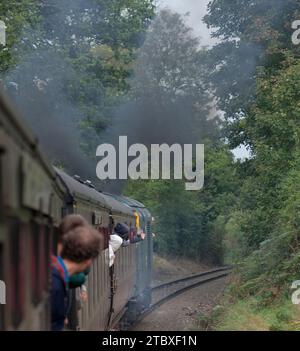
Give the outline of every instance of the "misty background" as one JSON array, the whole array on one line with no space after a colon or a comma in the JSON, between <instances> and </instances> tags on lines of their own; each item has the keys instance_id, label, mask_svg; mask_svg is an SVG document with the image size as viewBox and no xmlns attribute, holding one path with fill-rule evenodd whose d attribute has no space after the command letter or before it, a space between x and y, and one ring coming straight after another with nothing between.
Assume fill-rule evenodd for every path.
<instances>
[{"instance_id":1,"label":"misty background","mask_svg":"<svg viewBox=\"0 0 300 351\"><path fill-rule=\"evenodd\" d=\"M161 10L166 7L172 10L172 11L180 13L182 15L189 14L186 18L186 22L193 30L195 36L199 37L201 41L201 45L211 47L218 43L218 39L210 37L212 32L203 21L203 17L207 14L207 6L210 0L158 0L158 6ZM249 153L245 146L240 146L232 151L237 159L241 159L248 158L250 154ZM222 116L222 112L220 110L218 114Z\"/></svg>"},{"instance_id":2,"label":"misty background","mask_svg":"<svg viewBox=\"0 0 300 351\"><path fill-rule=\"evenodd\" d=\"M18 65L6 72L3 78L6 89L39 139L42 147L46 153L56 165L64 167L72 173L79 173L84 178L89 178L96 182L95 171L96 165L95 150L100 143L107 142L117 145L118 135L128 135L130 144L140 142L149 145L153 143L197 143L204 142L204 138L211 136L205 121L222 115L222 112L216 112L212 98L204 84L197 93L202 110L198 128L194 123L193 112L189 110L195 102L179 99L172 107L168 102L172 98L166 95L161 103L156 104L157 100L152 94L156 88L145 89L146 85L151 85L150 80L159 72L154 72L162 58L162 53L157 49L155 57L151 51L159 39L152 35L151 31L157 20L155 16L150 25L151 8L147 6L146 16L141 13L141 24L129 29L132 24L129 18L122 39L116 39L121 35L123 23L113 23L108 26L104 20L109 11L91 1L77 1L71 2L51 0L39 8L32 7L32 14L41 10L42 22L22 28L22 40L13 46L13 50L18 59ZM210 37L210 32L202 21L208 1L160 1L156 17L166 7L174 14L178 12L181 16L177 24L182 29L193 29L187 35L198 40L197 45L200 51L202 46L212 47L217 41ZM185 64L187 77L193 73L198 80L204 82L203 59L180 56L180 43L175 42L169 65L175 64L179 67ZM154 69L152 78L143 76L150 64ZM248 154L243 150L235 150L236 157L243 157ZM198 75L193 66L197 61L200 66ZM136 64L131 66L134 56L138 56ZM162 45L166 45L167 38L161 38ZM114 69L113 79L107 75ZM140 84L138 97L135 87ZM159 87L156 92L157 97L162 91ZM113 191L114 185L109 185L107 189ZM173 77L177 74L172 66ZM201 141L199 130L203 130ZM123 19L128 19L123 11ZM100 186L106 188L105 181ZM120 41L115 45L114 40Z\"/></svg>"}]
</instances>

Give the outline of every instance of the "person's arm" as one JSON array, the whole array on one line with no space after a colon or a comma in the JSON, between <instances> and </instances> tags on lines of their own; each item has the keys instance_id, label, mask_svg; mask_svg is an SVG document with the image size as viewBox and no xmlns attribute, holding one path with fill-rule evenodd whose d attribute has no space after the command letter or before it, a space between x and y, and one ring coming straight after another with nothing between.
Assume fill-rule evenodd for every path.
<instances>
[{"instance_id":1,"label":"person's arm","mask_svg":"<svg viewBox=\"0 0 300 351\"><path fill-rule=\"evenodd\" d=\"M131 244L134 244L141 241L142 239L140 236L136 235L136 237L135 235L131 241L130 240Z\"/></svg>"},{"instance_id":2,"label":"person's arm","mask_svg":"<svg viewBox=\"0 0 300 351\"><path fill-rule=\"evenodd\" d=\"M138 235L135 235L131 241L132 244L139 242L145 239L146 235L144 232L142 232Z\"/></svg>"}]
</instances>

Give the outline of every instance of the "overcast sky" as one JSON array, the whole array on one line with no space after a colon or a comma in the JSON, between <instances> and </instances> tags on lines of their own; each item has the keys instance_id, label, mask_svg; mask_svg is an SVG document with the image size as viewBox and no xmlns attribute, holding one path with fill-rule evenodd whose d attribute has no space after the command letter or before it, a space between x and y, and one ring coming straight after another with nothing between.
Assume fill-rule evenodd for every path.
<instances>
[{"instance_id":1,"label":"overcast sky","mask_svg":"<svg viewBox=\"0 0 300 351\"><path fill-rule=\"evenodd\" d=\"M209 0L161 0L157 2L159 2L159 6L163 8L164 7L168 7L174 11L178 12L182 14L189 12L190 14L188 18L188 23L190 27L192 27L196 35L202 37L201 43L204 45L212 45L215 41L210 38L210 32L207 27L202 21L202 17L203 18L207 11L207 5L209 2Z\"/></svg>"},{"instance_id":2,"label":"overcast sky","mask_svg":"<svg viewBox=\"0 0 300 351\"><path fill-rule=\"evenodd\" d=\"M158 3L160 8L168 7L172 10L179 13L184 14L188 12L190 13L189 17L187 18L188 24L194 31L196 35L201 37L201 44L211 46L215 44L217 40L210 38L210 31L207 27L202 20L207 12L207 5L210 0L159 0ZM234 150L235 158L243 158L249 156L249 154L245 148L243 147Z\"/></svg>"}]
</instances>

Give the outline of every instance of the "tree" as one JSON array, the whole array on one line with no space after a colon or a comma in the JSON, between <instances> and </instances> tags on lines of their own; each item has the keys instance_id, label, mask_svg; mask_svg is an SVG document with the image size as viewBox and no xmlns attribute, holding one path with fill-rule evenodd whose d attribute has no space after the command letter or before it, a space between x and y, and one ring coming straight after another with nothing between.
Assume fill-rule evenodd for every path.
<instances>
[{"instance_id":1,"label":"tree","mask_svg":"<svg viewBox=\"0 0 300 351\"><path fill-rule=\"evenodd\" d=\"M212 100L204 83L205 62L206 51L201 48L199 40L193 36L192 31L185 23L184 17L169 10L162 10L150 27L145 43L139 51L135 69L135 75L132 81L133 91L137 112L141 118L137 122L148 143L152 142L163 142L170 143L174 142L187 143L203 140L207 137L217 140L219 120L211 113Z\"/></svg>"},{"instance_id":2,"label":"tree","mask_svg":"<svg viewBox=\"0 0 300 351\"><path fill-rule=\"evenodd\" d=\"M131 181L126 185L125 193L145 203L155 217L155 230L157 234L157 245L159 252L188 257L217 264L223 263L223 245L224 229L222 224L230 210L229 202L233 207L235 203L235 174L232 155L220 138L220 120L212 118L212 100L204 81L205 75L207 53L205 49L201 48L200 41L192 35L192 31L185 23L185 17L164 9L158 15L149 29L149 33L142 48L140 49L132 83L133 87L132 96L134 108L130 109L136 117L135 123L130 123L132 138L140 138L145 144L162 143L205 143L205 188L201 191L185 191L184 181L170 180L152 181Z\"/></svg>"},{"instance_id":3,"label":"tree","mask_svg":"<svg viewBox=\"0 0 300 351\"><path fill-rule=\"evenodd\" d=\"M6 1L2 0L0 3L0 19L6 23L6 47L1 47L0 54L0 72L3 73L8 71L12 67L16 65L18 61L20 53L17 48L21 41L25 41L25 37L22 40L22 36L24 28L28 30L36 29L40 19L38 2L34 2L31 0L13 1Z\"/></svg>"},{"instance_id":4,"label":"tree","mask_svg":"<svg viewBox=\"0 0 300 351\"><path fill-rule=\"evenodd\" d=\"M54 135L58 125L69 125L64 139L73 138L77 151L79 144L88 156L94 155L96 146L99 142L99 136L111 123L112 111L129 89L127 80L131 73L136 50L142 44L145 32L154 14L153 0L133 0L77 0L73 1L61 0L35 1L23 0L16 3L2 4L3 16L9 29L7 50L2 53L3 61L0 56L0 68L7 91L13 95L15 101L37 133L44 125L48 126L50 135ZM55 153L58 160L60 155L52 148L51 156ZM42 143L46 139L43 134L41 139ZM76 171L74 163L70 168Z\"/></svg>"},{"instance_id":5,"label":"tree","mask_svg":"<svg viewBox=\"0 0 300 351\"><path fill-rule=\"evenodd\" d=\"M293 45L291 38L292 31L291 26L292 22L299 17L299 1L291 0L257 0L253 1L235 0L228 1L222 0L214 0L209 3L208 8L209 14L204 18L207 25L215 30L213 36L220 39L220 43L215 46L211 51L208 63L209 81L216 94L219 108L224 111L228 123L226 127L231 146L236 147L243 144L252 148L252 141L244 130L244 118L248 114L250 105L256 102L256 79L262 76L276 75L278 70L282 69L285 63L288 51L299 56L299 47Z\"/></svg>"},{"instance_id":6,"label":"tree","mask_svg":"<svg viewBox=\"0 0 300 351\"><path fill-rule=\"evenodd\" d=\"M205 162L205 188L200 191L186 191L184 187L184 181L167 180L133 181L128 182L124 194L135 198L144 203L155 218L154 231L157 235L155 240L158 253L179 256L183 256L203 262L222 264L224 257L224 250L223 241L225 234L225 225L236 203L237 190L236 177L232 154L226 147L216 147L207 143Z\"/></svg>"},{"instance_id":7,"label":"tree","mask_svg":"<svg viewBox=\"0 0 300 351\"><path fill-rule=\"evenodd\" d=\"M210 2L206 23L215 29L215 34L221 41L211 52L211 73L208 79L215 91L220 106L226 112L228 137L230 144L236 146L243 143L251 148L252 158L245 162L237 164L237 169L240 180L239 199L236 207L229 217L226 227L235 231L233 236L226 234L227 242L231 239L235 241L234 251L241 257L241 291L271 297L270 288L287 289L290 282L297 277L299 260L299 230L298 221L299 193L297 189L297 183L299 176L299 118L300 114L299 105L299 47L294 45L291 40L291 23L299 17L300 6L299 1L228 1L216 0ZM251 60L243 61L245 47L253 47L257 49ZM249 70L245 74L244 61ZM220 85L216 84L222 79L227 79ZM251 51L245 51L249 56Z\"/></svg>"}]
</instances>

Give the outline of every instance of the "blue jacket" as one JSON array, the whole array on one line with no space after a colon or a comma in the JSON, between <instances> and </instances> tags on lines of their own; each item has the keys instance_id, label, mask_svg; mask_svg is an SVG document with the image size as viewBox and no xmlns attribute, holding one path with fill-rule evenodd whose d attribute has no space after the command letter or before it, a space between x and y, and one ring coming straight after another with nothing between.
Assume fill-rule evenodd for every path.
<instances>
[{"instance_id":1,"label":"blue jacket","mask_svg":"<svg viewBox=\"0 0 300 351\"><path fill-rule=\"evenodd\" d=\"M61 331L64 327L64 322L66 318L67 312L68 301L67 294L67 286L62 274L56 266L52 266L52 276L51 299L51 331Z\"/></svg>"}]
</instances>

